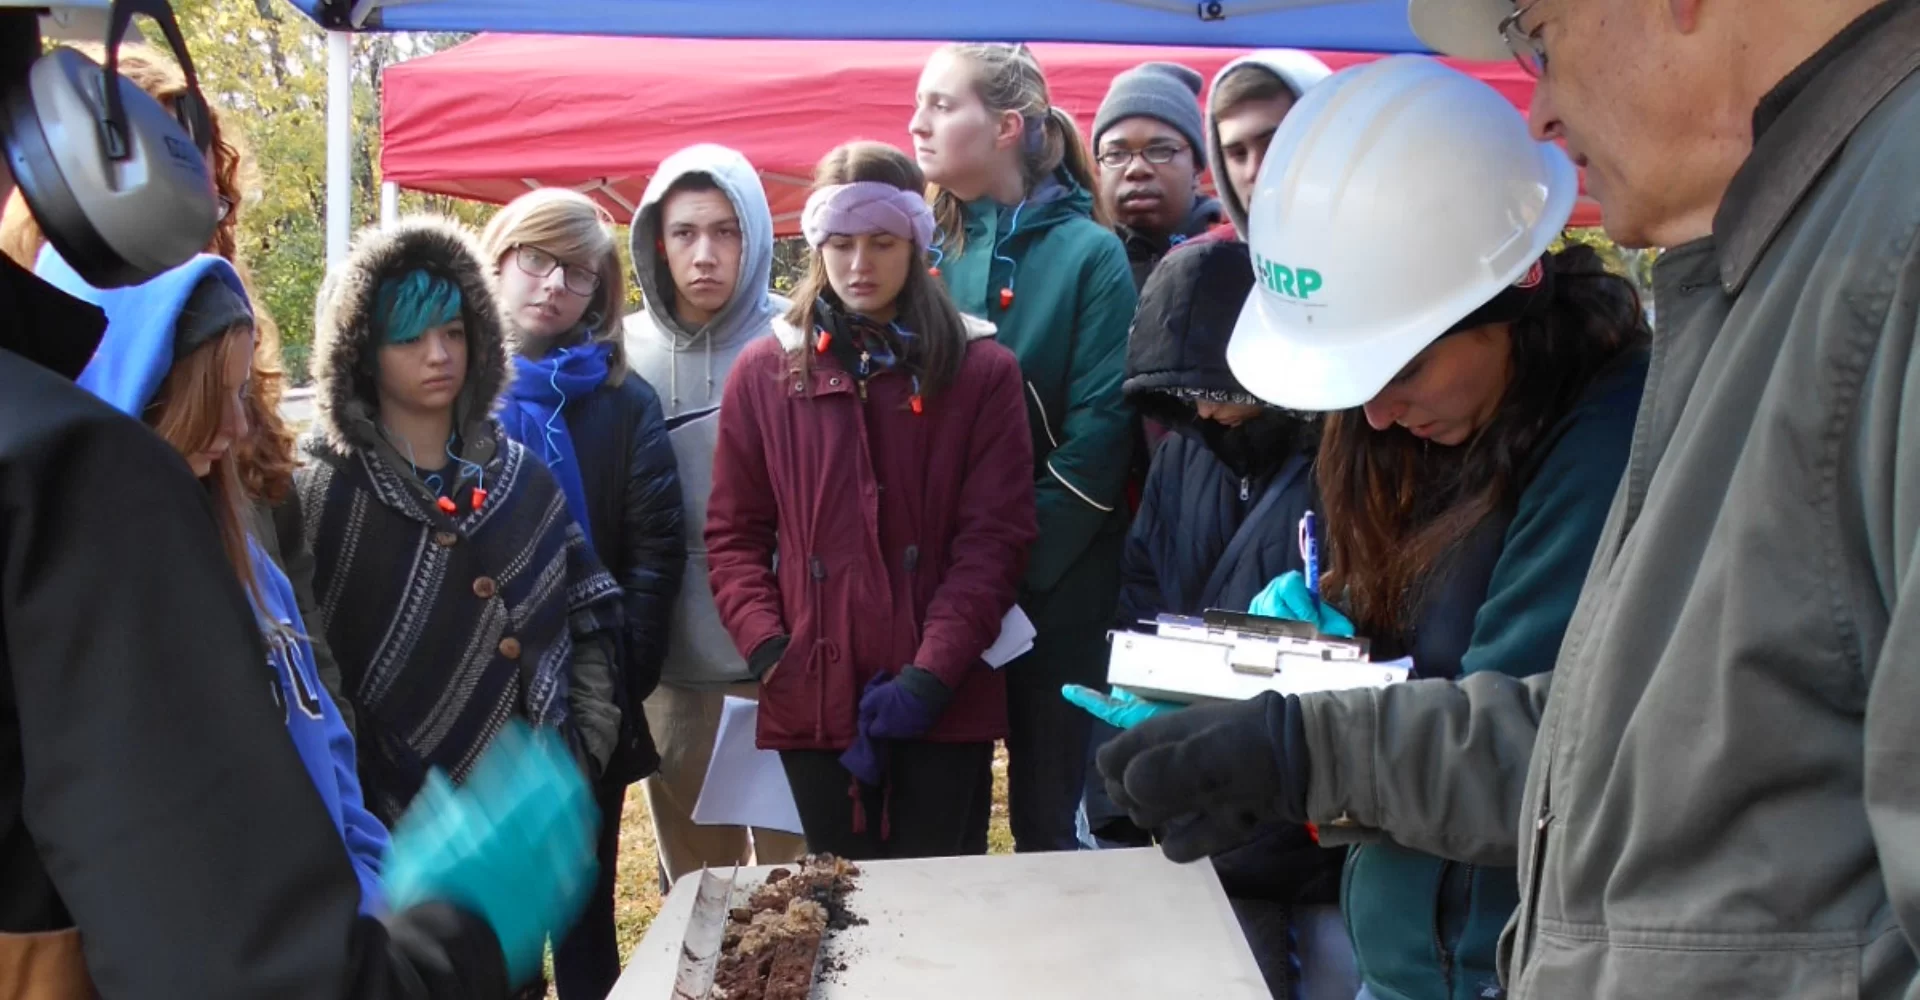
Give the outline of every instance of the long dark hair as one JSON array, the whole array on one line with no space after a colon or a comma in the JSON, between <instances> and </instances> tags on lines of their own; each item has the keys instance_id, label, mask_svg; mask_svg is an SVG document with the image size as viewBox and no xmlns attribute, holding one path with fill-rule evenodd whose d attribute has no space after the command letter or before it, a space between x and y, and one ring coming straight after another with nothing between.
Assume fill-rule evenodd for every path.
<instances>
[{"instance_id":1,"label":"long dark hair","mask_svg":"<svg viewBox=\"0 0 1920 1000\"><path fill-rule=\"evenodd\" d=\"M1493 420L1462 447L1431 448L1399 426L1375 432L1358 409L1328 415L1317 464L1331 565L1323 583L1365 634L1385 636L1403 633L1420 599L1420 589L1455 548L1485 517L1516 502L1543 439L1600 370L1625 352L1645 345L1651 336L1636 292L1629 282L1606 271L1598 254L1587 246L1572 245L1548 258L1553 298L1542 314L1514 321L1511 328L1511 376Z\"/></svg>"},{"instance_id":2,"label":"long dark hair","mask_svg":"<svg viewBox=\"0 0 1920 1000\"><path fill-rule=\"evenodd\" d=\"M1023 147L1022 168L1027 193L1063 166L1076 183L1089 192L1098 192L1091 153L1071 114L1051 104L1050 93L1043 71L1026 44L970 43L945 44L940 51L965 59L974 69L974 92L990 114L1019 111L1031 136ZM965 248L964 203L953 193L935 185L927 187L944 253L958 255ZM1095 221L1111 229L1111 218L1097 197L1093 210Z\"/></svg>"},{"instance_id":3,"label":"long dark hair","mask_svg":"<svg viewBox=\"0 0 1920 1000\"><path fill-rule=\"evenodd\" d=\"M954 383L961 366L968 342L964 321L948 296L944 284L930 275L926 254L915 245L904 285L895 301L897 324L914 334L912 349L905 359L907 368L921 379L921 395L929 400ZM858 140L830 150L815 170L814 188L865 181L886 183L907 192L919 193L925 189L925 176L914 161L888 144ZM815 328L816 302L824 302L833 309L845 309L830 283L819 247L810 249L806 273L793 290L786 322L805 332ZM803 375L810 367L814 350L803 343L800 348L789 352L790 371Z\"/></svg>"}]
</instances>

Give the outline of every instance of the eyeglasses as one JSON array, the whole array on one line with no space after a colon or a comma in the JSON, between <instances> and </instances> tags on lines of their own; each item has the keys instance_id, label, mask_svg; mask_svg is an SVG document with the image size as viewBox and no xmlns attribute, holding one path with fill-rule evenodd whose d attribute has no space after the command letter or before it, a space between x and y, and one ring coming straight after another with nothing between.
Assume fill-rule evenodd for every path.
<instances>
[{"instance_id":1,"label":"eyeglasses","mask_svg":"<svg viewBox=\"0 0 1920 1000\"><path fill-rule=\"evenodd\" d=\"M1138 150L1117 146L1107 148L1099 154L1098 161L1102 166L1111 169L1122 169L1128 166L1137 155L1151 165L1164 165L1170 163L1180 153L1189 147L1181 144L1155 143Z\"/></svg>"},{"instance_id":2,"label":"eyeglasses","mask_svg":"<svg viewBox=\"0 0 1920 1000\"><path fill-rule=\"evenodd\" d=\"M1531 30L1524 29L1521 24L1522 17L1547 0L1533 0L1533 2L1518 6L1499 23L1498 29L1505 43L1522 69L1532 78L1538 79L1546 73L1548 64L1548 54L1541 32L1543 24L1538 24Z\"/></svg>"},{"instance_id":3,"label":"eyeglasses","mask_svg":"<svg viewBox=\"0 0 1920 1000\"><path fill-rule=\"evenodd\" d=\"M573 264L565 264L553 255L536 247L521 245L515 247L514 259L516 266L525 273L536 278L547 278L557 268L563 268L563 282L567 290L577 295L585 296L593 294L600 287L601 277L593 270Z\"/></svg>"}]
</instances>

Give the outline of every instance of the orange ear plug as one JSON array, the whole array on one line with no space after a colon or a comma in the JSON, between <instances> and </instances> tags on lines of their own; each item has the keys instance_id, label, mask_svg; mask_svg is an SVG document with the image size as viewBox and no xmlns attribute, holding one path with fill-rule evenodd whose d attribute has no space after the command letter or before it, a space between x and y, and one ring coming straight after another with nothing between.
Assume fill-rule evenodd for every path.
<instances>
[{"instance_id":1,"label":"orange ear plug","mask_svg":"<svg viewBox=\"0 0 1920 1000\"><path fill-rule=\"evenodd\" d=\"M444 513L450 516L457 512L457 507L451 498L441 497L436 500L436 506Z\"/></svg>"},{"instance_id":2,"label":"orange ear plug","mask_svg":"<svg viewBox=\"0 0 1920 1000\"><path fill-rule=\"evenodd\" d=\"M831 343L831 334L824 330L820 330L817 336L815 346L816 353L823 354L827 352Z\"/></svg>"},{"instance_id":3,"label":"orange ear plug","mask_svg":"<svg viewBox=\"0 0 1920 1000\"><path fill-rule=\"evenodd\" d=\"M1013 302L1014 298L1014 292L1011 287L1007 287L1000 290L1000 305L1003 310L1009 308Z\"/></svg>"},{"instance_id":4,"label":"orange ear plug","mask_svg":"<svg viewBox=\"0 0 1920 1000\"><path fill-rule=\"evenodd\" d=\"M472 490L472 500L471 507L474 511L480 509L484 503L488 493L483 489L477 487Z\"/></svg>"}]
</instances>

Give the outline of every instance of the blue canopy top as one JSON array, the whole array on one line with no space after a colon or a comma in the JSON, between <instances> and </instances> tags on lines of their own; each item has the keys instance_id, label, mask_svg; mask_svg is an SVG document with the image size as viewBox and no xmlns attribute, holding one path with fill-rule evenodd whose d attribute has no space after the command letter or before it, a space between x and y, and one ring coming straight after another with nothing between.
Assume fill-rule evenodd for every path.
<instances>
[{"instance_id":1,"label":"blue canopy top","mask_svg":"<svg viewBox=\"0 0 1920 1000\"><path fill-rule=\"evenodd\" d=\"M1369 52L1425 52L1408 25L1406 0L941 0L290 0L323 27L339 30L506 32L720 38L1000 41L1059 41L1250 48L1291 47Z\"/></svg>"}]
</instances>

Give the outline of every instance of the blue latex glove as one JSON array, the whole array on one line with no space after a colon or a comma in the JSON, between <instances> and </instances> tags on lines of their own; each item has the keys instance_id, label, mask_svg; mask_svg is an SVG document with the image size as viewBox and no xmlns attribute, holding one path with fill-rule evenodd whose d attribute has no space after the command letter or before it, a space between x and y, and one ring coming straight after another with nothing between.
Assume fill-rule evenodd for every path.
<instances>
[{"instance_id":1,"label":"blue latex glove","mask_svg":"<svg viewBox=\"0 0 1920 1000\"><path fill-rule=\"evenodd\" d=\"M1064 685L1061 692L1065 700L1085 710L1102 721L1123 731L1158 715L1184 708L1179 704L1140 698L1125 689L1115 688L1111 697L1097 690L1078 685Z\"/></svg>"},{"instance_id":2,"label":"blue latex glove","mask_svg":"<svg viewBox=\"0 0 1920 1000\"><path fill-rule=\"evenodd\" d=\"M1355 635L1353 623L1342 613L1323 600L1319 602L1316 614L1315 602L1308 590L1303 575L1298 571L1290 571L1272 581L1251 603L1248 610L1250 614L1306 622L1311 624L1324 635L1349 638Z\"/></svg>"},{"instance_id":3,"label":"blue latex glove","mask_svg":"<svg viewBox=\"0 0 1920 1000\"><path fill-rule=\"evenodd\" d=\"M493 929L506 959L510 981L518 987L539 973L546 939L563 937L584 904L596 876L597 807L582 773L559 736L547 729L531 735L523 724L513 721L495 739L462 787L455 789L440 770L433 771L394 831L384 863L384 888L393 911L435 900L450 902L482 917Z\"/></svg>"}]
</instances>

